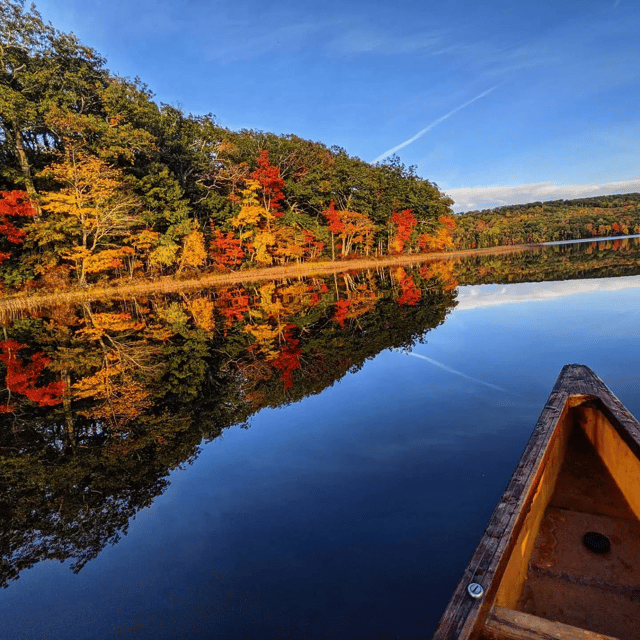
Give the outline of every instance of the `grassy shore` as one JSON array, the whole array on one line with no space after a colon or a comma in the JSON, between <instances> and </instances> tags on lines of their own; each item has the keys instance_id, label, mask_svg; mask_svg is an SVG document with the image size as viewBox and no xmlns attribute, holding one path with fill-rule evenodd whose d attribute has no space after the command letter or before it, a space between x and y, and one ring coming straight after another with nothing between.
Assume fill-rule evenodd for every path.
<instances>
[{"instance_id":1,"label":"grassy shore","mask_svg":"<svg viewBox=\"0 0 640 640\"><path fill-rule=\"evenodd\" d=\"M49 293L19 294L0 298L0 313L4 314L14 312L35 309L48 306L114 298L140 296L158 293L168 293L251 282L326 275L382 267L448 260L477 255L514 253L535 249L541 245L530 244L455 251L443 253L429 253L356 259L344 261L331 261L306 263L229 272L222 274L209 274L190 279L180 279L169 277L139 282L127 282L119 281L109 286L95 285L82 289L73 289Z\"/></svg>"}]
</instances>

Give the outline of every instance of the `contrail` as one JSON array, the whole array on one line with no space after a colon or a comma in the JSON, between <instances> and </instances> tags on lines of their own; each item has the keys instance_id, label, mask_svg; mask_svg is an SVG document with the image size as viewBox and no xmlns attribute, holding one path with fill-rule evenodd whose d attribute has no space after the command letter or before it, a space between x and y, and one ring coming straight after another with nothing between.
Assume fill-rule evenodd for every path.
<instances>
[{"instance_id":1,"label":"contrail","mask_svg":"<svg viewBox=\"0 0 640 640\"><path fill-rule=\"evenodd\" d=\"M475 378L451 368L444 364L423 355L414 352L410 352L407 354L424 360L446 371L454 374L471 381L505 393L509 393L507 390L499 386Z\"/></svg>"},{"instance_id":2,"label":"contrail","mask_svg":"<svg viewBox=\"0 0 640 640\"><path fill-rule=\"evenodd\" d=\"M373 160L374 163L378 162L387 157L418 139L433 128L459 111L470 105L476 101L486 96L498 87L500 85L496 85L454 109L445 115L439 118L420 131L411 138L388 150Z\"/></svg>"}]
</instances>

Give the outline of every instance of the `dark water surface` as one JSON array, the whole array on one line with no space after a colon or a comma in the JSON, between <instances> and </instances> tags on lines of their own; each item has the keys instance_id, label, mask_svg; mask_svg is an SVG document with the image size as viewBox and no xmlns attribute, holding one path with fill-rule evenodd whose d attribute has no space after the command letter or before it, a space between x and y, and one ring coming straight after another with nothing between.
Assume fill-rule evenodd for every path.
<instances>
[{"instance_id":1,"label":"dark water surface","mask_svg":"<svg viewBox=\"0 0 640 640\"><path fill-rule=\"evenodd\" d=\"M2 578L8 587L0 592L0 636L8 638L424 638L430 636L507 482L563 364L585 363L597 372L634 415L640 415L640 253L635 242L609 243L555 247L529 254L361 274L322 281L280 283L194 295L61 310L46 309L32 317L7 320L2 365L11 396L5 391L1 449ZM31 355L42 352L51 360L36 380ZM73 392L50 386L48 395L37 391L64 378ZM32 374L29 384L18 381L20 371Z\"/></svg>"}]
</instances>

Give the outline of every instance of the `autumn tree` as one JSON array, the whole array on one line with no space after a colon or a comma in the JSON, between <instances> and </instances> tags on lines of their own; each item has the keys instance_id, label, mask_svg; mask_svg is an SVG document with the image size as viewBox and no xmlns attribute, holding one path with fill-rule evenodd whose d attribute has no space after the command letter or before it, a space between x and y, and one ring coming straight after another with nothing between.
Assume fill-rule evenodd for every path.
<instances>
[{"instance_id":1,"label":"autumn tree","mask_svg":"<svg viewBox=\"0 0 640 640\"><path fill-rule=\"evenodd\" d=\"M240 210L231 221L232 226L238 230L240 239L246 246L250 254L260 264L271 264L272 260L269 250L275 243L275 237L271 230L271 224L274 218L274 213L260 204L258 193L261 185L255 180L249 180L246 187L242 192L242 198Z\"/></svg>"},{"instance_id":2,"label":"autumn tree","mask_svg":"<svg viewBox=\"0 0 640 640\"><path fill-rule=\"evenodd\" d=\"M246 316L250 311L252 305L249 294L243 287L236 287L232 288L226 288L218 290L215 301L215 306L218 313L222 318L224 325L224 330L225 336L228 329L237 323L245 321Z\"/></svg>"},{"instance_id":3,"label":"autumn tree","mask_svg":"<svg viewBox=\"0 0 640 640\"><path fill-rule=\"evenodd\" d=\"M63 381L51 382L41 386L37 386L40 378L51 359L41 352L34 353L26 364L18 353L29 346L10 339L0 342L0 360L6 367L5 383L8 396L4 405L0 406L0 413L12 412L16 405L12 403L12 394L19 394L24 396L41 407L57 405L61 403L64 386Z\"/></svg>"},{"instance_id":4,"label":"autumn tree","mask_svg":"<svg viewBox=\"0 0 640 640\"><path fill-rule=\"evenodd\" d=\"M331 233L331 240L332 260L335 260L335 235L343 232L345 227L344 224L335 208L335 202L331 201L328 209L323 212L324 217L328 220L328 227Z\"/></svg>"},{"instance_id":5,"label":"autumn tree","mask_svg":"<svg viewBox=\"0 0 640 640\"><path fill-rule=\"evenodd\" d=\"M184 237L178 272L186 267L195 268L203 266L207 259L207 252L205 246L203 233L194 226L191 232Z\"/></svg>"},{"instance_id":6,"label":"autumn tree","mask_svg":"<svg viewBox=\"0 0 640 640\"><path fill-rule=\"evenodd\" d=\"M455 220L449 216L440 216L436 225L432 225L433 231L420 234L418 241L418 245L421 251L425 252L434 251L443 251L453 247L453 241L452 232L456 225Z\"/></svg>"},{"instance_id":7,"label":"autumn tree","mask_svg":"<svg viewBox=\"0 0 640 640\"><path fill-rule=\"evenodd\" d=\"M137 270L143 268L144 265L150 263L150 257L154 249L158 246L161 234L158 232L147 229L142 230L131 234L122 240L133 250L124 253L124 261L130 276L133 277Z\"/></svg>"},{"instance_id":8,"label":"autumn tree","mask_svg":"<svg viewBox=\"0 0 640 640\"><path fill-rule=\"evenodd\" d=\"M333 200L328 209L324 211L324 216L329 222L328 227L332 234L332 259L335 259L334 239L335 235L339 235L341 246L341 255L344 257L350 254L355 245L361 245L364 254L368 256L373 242L373 235L375 228L367 215L352 211L336 210Z\"/></svg>"},{"instance_id":9,"label":"autumn tree","mask_svg":"<svg viewBox=\"0 0 640 640\"><path fill-rule=\"evenodd\" d=\"M210 256L215 266L219 268L232 268L241 264L246 254L242 246L241 240L235 237L233 232L224 233L219 229L215 229L213 238L210 244Z\"/></svg>"},{"instance_id":10,"label":"autumn tree","mask_svg":"<svg viewBox=\"0 0 640 640\"><path fill-rule=\"evenodd\" d=\"M285 198L282 190L286 185L285 181L281 178L279 168L270 164L269 159L269 151L265 150L260 150L258 160L258 166L256 170L251 173L251 178L257 182L260 186L259 194L261 203L264 209L271 211L275 217L281 217L285 214L281 211L281 201Z\"/></svg>"},{"instance_id":11,"label":"autumn tree","mask_svg":"<svg viewBox=\"0 0 640 640\"><path fill-rule=\"evenodd\" d=\"M408 274L404 268L400 267L395 270L395 277L401 294L397 297L396 301L399 306L413 306L417 305L422 295L422 291L415 283L412 275Z\"/></svg>"},{"instance_id":12,"label":"autumn tree","mask_svg":"<svg viewBox=\"0 0 640 640\"><path fill-rule=\"evenodd\" d=\"M128 237L138 220L134 213L139 206L139 200L129 192L120 171L109 166L104 161L81 150L72 147L67 149L63 158L49 166L41 175L63 186L59 192L50 191L43 194L43 208L54 220L44 219L36 224L34 236L37 243L42 246L60 239L56 234L56 221L61 221L61 227L71 236L66 240L69 244L59 252L64 259L74 263L78 280L82 285L86 284L86 275L91 271L96 272L109 267L113 259L117 260L131 251L129 247L112 248L108 246L115 240Z\"/></svg>"},{"instance_id":13,"label":"autumn tree","mask_svg":"<svg viewBox=\"0 0 640 640\"><path fill-rule=\"evenodd\" d=\"M292 260L299 262L306 260L313 260L318 258L322 254L325 243L315 237L313 233L301 227L294 223L287 225L281 225L275 228L274 231L276 238L276 246L273 252L275 260L282 264Z\"/></svg>"},{"instance_id":14,"label":"autumn tree","mask_svg":"<svg viewBox=\"0 0 640 640\"><path fill-rule=\"evenodd\" d=\"M417 225L417 220L410 209L406 209L400 212L393 211L390 221L393 231L391 243L391 247L395 253L402 253L406 244L410 242L414 231Z\"/></svg>"},{"instance_id":15,"label":"autumn tree","mask_svg":"<svg viewBox=\"0 0 640 640\"><path fill-rule=\"evenodd\" d=\"M272 366L280 372L282 381L283 381L285 390L293 387L293 372L301 367L301 361L300 363L301 353L300 340L293 337L293 331L296 327L292 324L288 324L282 336L283 345L280 352L276 358L271 361Z\"/></svg>"},{"instance_id":16,"label":"autumn tree","mask_svg":"<svg viewBox=\"0 0 640 640\"><path fill-rule=\"evenodd\" d=\"M19 245L23 243L26 235L25 230L15 224L22 218L30 219L35 216L36 210L26 192L14 191L8 192L0 192L0 236L4 236L8 242L14 245ZM8 252L0 251L0 262L8 259L12 254Z\"/></svg>"}]
</instances>

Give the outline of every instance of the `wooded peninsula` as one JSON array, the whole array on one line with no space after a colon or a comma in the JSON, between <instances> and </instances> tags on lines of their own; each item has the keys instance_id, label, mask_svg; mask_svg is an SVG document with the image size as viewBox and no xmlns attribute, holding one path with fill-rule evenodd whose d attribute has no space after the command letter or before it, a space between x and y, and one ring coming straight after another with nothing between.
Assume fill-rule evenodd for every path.
<instances>
[{"instance_id":1,"label":"wooded peninsula","mask_svg":"<svg viewBox=\"0 0 640 640\"><path fill-rule=\"evenodd\" d=\"M152 92L141 81L118 77L105 68L106 60L76 37L45 23L34 6L25 9L24 0L0 0L0 290L5 293L60 290L126 280L154 280L165 276L187 277L261 267L469 249L602 235L640 233L640 194L526 205L453 215L451 199L395 156L374 166L348 154L346 150L292 136L250 130L232 131L218 124L213 115L191 115L172 105L154 103Z\"/></svg>"}]
</instances>

